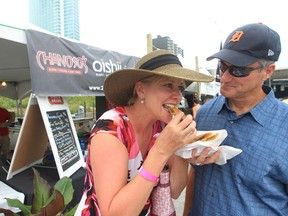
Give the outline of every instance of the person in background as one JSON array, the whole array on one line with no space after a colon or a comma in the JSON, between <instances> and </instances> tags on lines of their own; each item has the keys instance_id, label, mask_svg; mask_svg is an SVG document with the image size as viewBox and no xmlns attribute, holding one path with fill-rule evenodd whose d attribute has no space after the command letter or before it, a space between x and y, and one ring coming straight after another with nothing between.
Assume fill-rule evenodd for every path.
<instances>
[{"instance_id":1,"label":"person in background","mask_svg":"<svg viewBox=\"0 0 288 216\"><path fill-rule=\"evenodd\" d=\"M202 106L200 104L200 100L195 98L193 102L192 113L193 118L194 118L195 120L196 116L198 109Z\"/></svg>"},{"instance_id":2,"label":"person in background","mask_svg":"<svg viewBox=\"0 0 288 216\"><path fill-rule=\"evenodd\" d=\"M2 164L5 164L7 159L9 155L10 142L9 133L9 125L13 122L15 121L15 115L13 112L9 112L7 109L3 108L0 107L0 138L1 156L1 160Z\"/></svg>"},{"instance_id":3,"label":"person in background","mask_svg":"<svg viewBox=\"0 0 288 216\"><path fill-rule=\"evenodd\" d=\"M201 105L205 104L207 102L206 98L202 98L201 103Z\"/></svg>"},{"instance_id":4,"label":"person in background","mask_svg":"<svg viewBox=\"0 0 288 216\"><path fill-rule=\"evenodd\" d=\"M218 216L276 215L281 216L288 215L288 122L288 105L275 98L273 90L269 87L264 85L264 81L270 78L275 70L275 63L278 59L281 52L280 35L266 25L258 23L253 23L242 26L234 30L227 38L222 49L206 59L219 59L220 77L221 85L220 89L221 95L209 101L199 109L195 120L197 124L197 130L213 130L226 129L228 134L223 144L242 149L242 153L221 166L214 164L194 166L193 174L189 181L194 181L194 187L190 192L194 190L194 194L185 195L194 201L190 201L191 210L189 215Z\"/></svg>"},{"instance_id":5,"label":"person in background","mask_svg":"<svg viewBox=\"0 0 288 216\"><path fill-rule=\"evenodd\" d=\"M185 83L190 83L194 81L213 81L212 77L187 69L183 68L177 56L165 50L157 50L146 55L139 60L134 69L124 69L112 73L104 80L104 92L107 99L115 108L107 111L99 118L92 129L88 147L88 154L86 166L87 171L84 189L84 194L80 206L85 202L81 215L147 215L151 206L151 192L157 184L161 170L168 167L170 174L171 197L176 199L187 184L188 164L201 162L205 164L216 162L219 158L221 149L210 157L206 156L211 148L207 148L197 157L186 160L174 154L176 150L193 141L196 135L195 124L191 115L184 116L182 111L173 117L169 111L169 107L177 107L182 98L182 92L185 88Z\"/></svg>"}]
</instances>

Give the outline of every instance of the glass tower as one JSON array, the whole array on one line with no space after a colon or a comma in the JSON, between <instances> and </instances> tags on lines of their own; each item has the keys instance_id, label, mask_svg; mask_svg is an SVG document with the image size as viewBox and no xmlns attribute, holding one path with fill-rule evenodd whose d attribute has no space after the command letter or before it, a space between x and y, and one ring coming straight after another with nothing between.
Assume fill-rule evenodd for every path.
<instances>
[{"instance_id":1,"label":"glass tower","mask_svg":"<svg viewBox=\"0 0 288 216\"><path fill-rule=\"evenodd\" d=\"M46 30L58 35L66 37L77 40L80 40L79 21L79 4L78 0L29 0L29 19L31 23Z\"/></svg>"}]
</instances>

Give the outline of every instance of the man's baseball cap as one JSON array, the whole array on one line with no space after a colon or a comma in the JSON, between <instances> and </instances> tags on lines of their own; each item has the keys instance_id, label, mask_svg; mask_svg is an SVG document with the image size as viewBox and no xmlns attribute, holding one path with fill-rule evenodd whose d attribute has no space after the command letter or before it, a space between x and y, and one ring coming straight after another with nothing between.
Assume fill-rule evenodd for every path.
<instances>
[{"instance_id":1,"label":"man's baseball cap","mask_svg":"<svg viewBox=\"0 0 288 216\"><path fill-rule=\"evenodd\" d=\"M224 61L236 66L247 66L261 59L271 61L277 61L281 52L281 46L280 37L278 33L267 26L263 24L259 23L254 23L245 25L234 30L227 38L221 50L207 58L207 61L217 58Z\"/></svg>"}]
</instances>

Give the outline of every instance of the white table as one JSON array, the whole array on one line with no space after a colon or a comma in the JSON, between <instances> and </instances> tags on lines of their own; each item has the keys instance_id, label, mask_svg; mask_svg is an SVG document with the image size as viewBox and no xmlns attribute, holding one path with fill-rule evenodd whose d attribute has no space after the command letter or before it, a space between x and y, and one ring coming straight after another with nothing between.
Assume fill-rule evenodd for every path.
<instances>
[{"instance_id":1,"label":"white table","mask_svg":"<svg viewBox=\"0 0 288 216\"><path fill-rule=\"evenodd\" d=\"M0 207L4 209L8 209L16 213L20 211L18 208L13 208L9 207L9 206L5 198L16 199L17 199L23 203L24 203L25 196L24 194L17 191L12 188L6 184L1 181L0 182ZM5 214L0 214L0 216L4 215Z\"/></svg>"}]
</instances>

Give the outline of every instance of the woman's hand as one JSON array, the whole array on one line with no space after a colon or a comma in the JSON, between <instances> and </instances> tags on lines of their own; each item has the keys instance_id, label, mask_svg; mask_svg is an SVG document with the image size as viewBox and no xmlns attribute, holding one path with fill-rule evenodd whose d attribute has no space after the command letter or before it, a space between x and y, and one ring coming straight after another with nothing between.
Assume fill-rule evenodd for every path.
<instances>
[{"instance_id":1,"label":"woman's hand","mask_svg":"<svg viewBox=\"0 0 288 216\"><path fill-rule=\"evenodd\" d=\"M174 154L175 151L187 144L193 142L196 136L197 132L196 127L196 123L193 119L191 115L187 115L183 120L184 113L183 112L179 112L179 113L172 118L172 119L166 126L160 134L155 143L154 146L156 148L163 154L169 157Z\"/></svg>"}]
</instances>

